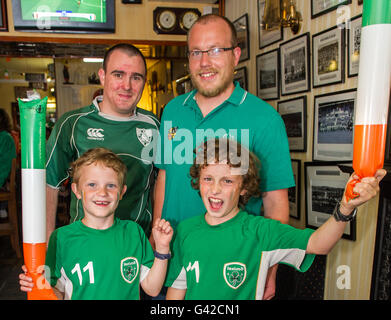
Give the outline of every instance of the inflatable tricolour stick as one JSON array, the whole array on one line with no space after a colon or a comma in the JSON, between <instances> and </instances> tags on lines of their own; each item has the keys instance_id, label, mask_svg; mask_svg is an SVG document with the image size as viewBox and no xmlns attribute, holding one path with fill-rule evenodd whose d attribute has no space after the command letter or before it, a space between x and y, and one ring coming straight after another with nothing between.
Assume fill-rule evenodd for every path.
<instances>
[{"instance_id":1,"label":"inflatable tricolour stick","mask_svg":"<svg viewBox=\"0 0 391 320\"><path fill-rule=\"evenodd\" d=\"M45 155L45 145L46 129L45 129L47 96L41 100L34 100L25 102L19 99L20 118L21 128L21 161L22 193L22 216L23 244L24 262L27 268L29 276L33 279L34 287L32 291L28 293L28 300L38 300L57 299L49 284L45 280L43 275L45 261L46 247L46 184Z\"/></svg>"},{"instance_id":2,"label":"inflatable tricolour stick","mask_svg":"<svg viewBox=\"0 0 391 320\"><path fill-rule=\"evenodd\" d=\"M353 168L356 174L361 178L368 176L374 176L377 170L383 167L387 125L387 120L390 92L391 68L391 0L364 0L361 36L360 60L358 80L357 101L355 112L355 116L353 158ZM359 180L353 180L348 186L346 192L346 199L349 200L359 196L353 192L353 187Z\"/></svg>"}]
</instances>

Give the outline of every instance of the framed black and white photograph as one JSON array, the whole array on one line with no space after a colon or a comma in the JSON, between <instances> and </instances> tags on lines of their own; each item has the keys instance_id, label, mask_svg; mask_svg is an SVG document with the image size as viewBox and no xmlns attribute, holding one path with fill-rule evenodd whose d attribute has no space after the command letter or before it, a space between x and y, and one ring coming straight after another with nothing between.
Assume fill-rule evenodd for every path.
<instances>
[{"instance_id":1,"label":"framed black and white photograph","mask_svg":"<svg viewBox=\"0 0 391 320\"><path fill-rule=\"evenodd\" d=\"M307 152L307 97L305 96L295 98L278 102L277 106L277 110L281 116L285 124L289 144L289 148L291 152Z\"/></svg>"},{"instance_id":2,"label":"framed black and white photograph","mask_svg":"<svg viewBox=\"0 0 391 320\"><path fill-rule=\"evenodd\" d=\"M345 80L345 42L344 29L336 26L316 34L312 36L313 59L313 87L317 87L339 83L343 83Z\"/></svg>"},{"instance_id":3,"label":"framed black and white photograph","mask_svg":"<svg viewBox=\"0 0 391 320\"><path fill-rule=\"evenodd\" d=\"M258 28L259 44L259 48L261 49L272 44L282 40L283 38L283 32L282 28L280 28L273 30L266 30L262 28L263 24L264 20L263 20L265 4L266 0L258 0ZM274 5L274 3L270 1L270 5Z\"/></svg>"},{"instance_id":4,"label":"framed black and white photograph","mask_svg":"<svg viewBox=\"0 0 391 320\"><path fill-rule=\"evenodd\" d=\"M8 31L7 15L6 0L0 0L0 31Z\"/></svg>"},{"instance_id":5,"label":"framed black and white photograph","mask_svg":"<svg viewBox=\"0 0 391 320\"><path fill-rule=\"evenodd\" d=\"M288 189L289 211L289 212L290 217L297 218L295 219L300 219L300 201L301 195L300 197L301 183L301 162L300 160L292 159L292 167L295 183L295 187L292 187Z\"/></svg>"},{"instance_id":6,"label":"framed black and white photograph","mask_svg":"<svg viewBox=\"0 0 391 320\"><path fill-rule=\"evenodd\" d=\"M257 96L264 100L270 100L279 99L279 78L280 74L279 69L279 48L256 56L257 86Z\"/></svg>"},{"instance_id":7,"label":"framed black and white photograph","mask_svg":"<svg viewBox=\"0 0 391 320\"><path fill-rule=\"evenodd\" d=\"M245 66L235 70L234 77L234 81L238 81L240 85L243 89L247 91L248 90L247 77L247 69Z\"/></svg>"},{"instance_id":8,"label":"framed black and white photograph","mask_svg":"<svg viewBox=\"0 0 391 320\"><path fill-rule=\"evenodd\" d=\"M247 60L250 58L250 44L249 33L248 18L248 14L246 13L234 21L233 23L235 27L237 34L238 41L238 45L241 49L241 55L239 61L240 62Z\"/></svg>"},{"instance_id":9,"label":"framed black and white photograph","mask_svg":"<svg viewBox=\"0 0 391 320\"><path fill-rule=\"evenodd\" d=\"M337 162L304 162L305 178L305 195L306 227L316 229L326 222L332 215L336 205L343 197L345 186L349 178L349 173L345 173L340 170ZM356 219L347 223L344 231L343 238L354 240L356 239Z\"/></svg>"},{"instance_id":10,"label":"framed black and white photograph","mask_svg":"<svg viewBox=\"0 0 391 320\"><path fill-rule=\"evenodd\" d=\"M319 16L327 13L331 11L336 10L339 6L344 5L350 4L352 0L311 0L311 18L313 19Z\"/></svg>"},{"instance_id":11,"label":"framed black and white photograph","mask_svg":"<svg viewBox=\"0 0 391 320\"><path fill-rule=\"evenodd\" d=\"M348 62L348 77L357 76L359 71L360 46L361 40L362 16L362 14L353 18L348 22L347 26L348 42L347 48Z\"/></svg>"},{"instance_id":12,"label":"framed black and white photograph","mask_svg":"<svg viewBox=\"0 0 391 320\"><path fill-rule=\"evenodd\" d=\"M354 119L354 112L356 101L356 96L357 92L354 88L353 90L342 91L335 93L330 93L322 95L318 95L314 97L314 116L313 149L313 159L325 161L352 161L353 155Z\"/></svg>"},{"instance_id":13,"label":"framed black and white photograph","mask_svg":"<svg viewBox=\"0 0 391 320\"><path fill-rule=\"evenodd\" d=\"M308 32L300 36L283 43L280 46L280 57L281 79L281 95L287 95L295 93L305 92L310 90L310 37Z\"/></svg>"}]
</instances>

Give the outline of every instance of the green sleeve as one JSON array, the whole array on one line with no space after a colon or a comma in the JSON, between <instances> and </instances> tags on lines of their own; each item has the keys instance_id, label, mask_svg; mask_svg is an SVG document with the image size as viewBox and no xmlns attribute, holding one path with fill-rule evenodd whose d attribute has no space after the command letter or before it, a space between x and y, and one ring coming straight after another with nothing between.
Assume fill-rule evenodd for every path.
<instances>
[{"instance_id":1,"label":"green sleeve","mask_svg":"<svg viewBox=\"0 0 391 320\"><path fill-rule=\"evenodd\" d=\"M10 173L12 165L12 159L16 157L16 152L15 145L14 141L12 137L7 131L2 131L4 132L0 132L0 187L2 187L5 183Z\"/></svg>"},{"instance_id":2,"label":"green sleeve","mask_svg":"<svg viewBox=\"0 0 391 320\"><path fill-rule=\"evenodd\" d=\"M69 176L68 171L69 165L74 160L74 151L71 145L71 126L69 118L63 117L56 123L48 140L46 146L46 180L48 185L57 188Z\"/></svg>"},{"instance_id":3,"label":"green sleeve","mask_svg":"<svg viewBox=\"0 0 391 320\"><path fill-rule=\"evenodd\" d=\"M47 250L45 263L47 270L45 275L51 286L53 287L57 284L57 280L61 277L61 264L60 253L58 249L58 243L59 245L58 236L58 229L51 234L48 245L48 250Z\"/></svg>"}]
</instances>

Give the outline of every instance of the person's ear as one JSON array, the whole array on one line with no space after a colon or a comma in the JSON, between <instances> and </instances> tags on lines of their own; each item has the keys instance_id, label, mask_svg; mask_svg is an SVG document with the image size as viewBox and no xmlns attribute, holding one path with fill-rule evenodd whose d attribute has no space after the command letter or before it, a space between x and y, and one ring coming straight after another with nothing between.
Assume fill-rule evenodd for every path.
<instances>
[{"instance_id":1,"label":"person's ear","mask_svg":"<svg viewBox=\"0 0 391 320\"><path fill-rule=\"evenodd\" d=\"M122 191L120 195L120 199L118 200L121 200L127 189L127 187L128 186L124 185Z\"/></svg>"},{"instance_id":2,"label":"person's ear","mask_svg":"<svg viewBox=\"0 0 391 320\"><path fill-rule=\"evenodd\" d=\"M240 193L240 196L242 196L246 195L248 191L246 189L242 189Z\"/></svg>"},{"instance_id":3,"label":"person's ear","mask_svg":"<svg viewBox=\"0 0 391 320\"><path fill-rule=\"evenodd\" d=\"M241 54L241 48L238 46L234 48L233 51L235 58L235 68L238 65Z\"/></svg>"},{"instance_id":4,"label":"person's ear","mask_svg":"<svg viewBox=\"0 0 391 320\"><path fill-rule=\"evenodd\" d=\"M72 183L71 186L71 188L73 192L77 198L78 199L80 200L82 197L81 193L78 190L77 185L76 183Z\"/></svg>"},{"instance_id":5,"label":"person's ear","mask_svg":"<svg viewBox=\"0 0 391 320\"><path fill-rule=\"evenodd\" d=\"M105 80L105 72L101 67L98 72L99 77L101 85L104 86Z\"/></svg>"}]
</instances>

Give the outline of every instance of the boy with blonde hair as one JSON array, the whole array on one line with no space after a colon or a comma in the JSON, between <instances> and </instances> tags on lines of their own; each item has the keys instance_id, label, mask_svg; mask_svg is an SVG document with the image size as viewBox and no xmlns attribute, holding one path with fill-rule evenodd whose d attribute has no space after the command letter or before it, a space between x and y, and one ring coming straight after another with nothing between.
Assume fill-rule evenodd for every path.
<instances>
[{"instance_id":1,"label":"boy with blonde hair","mask_svg":"<svg viewBox=\"0 0 391 320\"><path fill-rule=\"evenodd\" d=\"M160 291L166 275L167 261L169 257L169 246L173 231L169 223L164 220L157 220L152 230L156 243L156 249L155 254L141 227L133 221L123 220L114 217L115 210L126 191L126 165L112 152L103 148L95 148L87 151L71 165L73 180L71 187L78 200L82 202L84 213L83 219L55 230L50 238L45 264L49 267L46 275L59 298L70 299L139 299L140 295L139 284L148 295L156 296ZM29 291L33 284L27 275L20 274L21 291Z\"/></svg>"}]
</instances>

